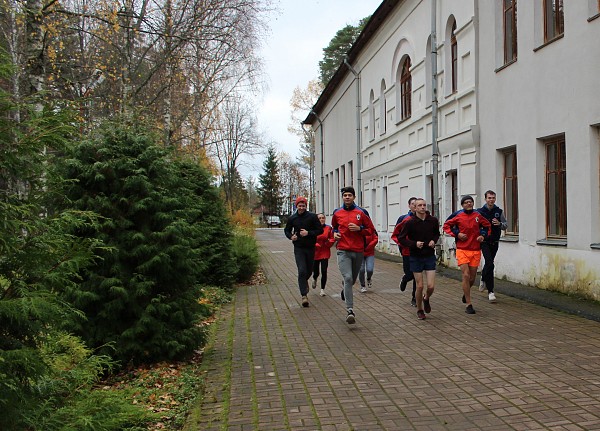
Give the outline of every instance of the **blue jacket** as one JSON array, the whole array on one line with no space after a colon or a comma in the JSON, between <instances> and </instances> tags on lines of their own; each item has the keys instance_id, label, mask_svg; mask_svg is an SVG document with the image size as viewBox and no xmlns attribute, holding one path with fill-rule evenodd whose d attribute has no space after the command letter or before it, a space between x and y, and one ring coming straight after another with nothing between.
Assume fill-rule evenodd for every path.
<instances>
[{"instance_id":1,"label":"blue jacket","mask_svg":"<svg viewBox=\"0 0 600 431\"><path fill-rule=\"evenodd\" d=\"M488 242L497 242L501 235L501 230L506 230L507 226L507 222L503 214L503 210L495 205L491 210L485 205L480 208L477 211L482 215L490 222L491 226L491 235L485 239ZM499 225L495 225L491 222L494 217L501 223Z\"/></svg>"}]
</instances>

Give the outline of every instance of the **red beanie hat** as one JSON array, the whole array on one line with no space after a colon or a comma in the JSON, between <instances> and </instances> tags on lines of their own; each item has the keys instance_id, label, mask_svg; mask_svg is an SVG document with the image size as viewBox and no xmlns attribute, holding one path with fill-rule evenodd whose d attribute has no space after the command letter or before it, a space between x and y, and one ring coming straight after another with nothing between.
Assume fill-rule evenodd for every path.
<instances>
[{"instance_id":1,"label":"red beanie hat","mask_svg":"<svg viewBox=\"0 0 600 431\"><path fill-rule=\"evenodd\" d=\"M306 198L302 196L298 196L295 201L295 202L296 207L298 204L302 202L306 204L307 204L307 200Z\"/></svg>"}]
</instances>

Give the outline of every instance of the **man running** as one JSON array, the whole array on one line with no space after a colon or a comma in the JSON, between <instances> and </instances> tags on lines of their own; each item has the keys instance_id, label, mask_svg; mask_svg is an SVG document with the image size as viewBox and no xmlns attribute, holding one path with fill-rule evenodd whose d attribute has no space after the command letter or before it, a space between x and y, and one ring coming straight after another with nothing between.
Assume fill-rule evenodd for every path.
<instances>
[{"instance_id":1,"label":"man running","mask_svg":"<svg viewBox=\"0 0 600 431\"><path fill-rule=\"evenodd\" d=\"M412 280L412 290L411 305L416 307L416 284L413 273L410 268L410 249L400 244L398 237L403 226L415 213L415 205L416 197L411 197L408 201L409 210L407 214L402 215L397 219L395 228L391 236L391 238L398 246L402 257L404 274L399 285L401 292L405 291L407 284Z\"/></svg>"},{"instance_id":2,"label":"man running","mask_svg":"<svg viewBox=\"0 0 600 431\"><path fill-rule=\"evenodd\" d=\"M447 234L456 238L456 259L462 273L462 283L463 295L462 300L466 305L465 313L470 314L476 314L471 302L470 288L473 286L481 257L481 244L489 234L490 226L489 221L478 212L473 210L474 202L473 198L469 195L464 195L461 200L461 205L463 209L455 212L450 215L444 224L443 229Z\"/></svg>"},{"instance_id":3,"label":"man running","mask_svg":"<svg viewBox=\"0 0 600 431\"><path fill-rule=\"evenodd\" d=\"M337 242L337 254L338 264L343 280L343 289L341 293L342 300L344 300L347 308L346 323L355 324L355 314L353 308L353 293L352 289L362 265L364 248L365 247L364 238L369 236L376 230L367 212L355 204L355 189L348 186L341 189L343 206L334 211L332 217L332 226L334 230L334 237Z\"/></svg>"},{"instance_id":4,"label":"man running","mask_svg":"<svg viewBox=\"0 0 600 431\"><path fill-rule=\"evenodd\" d=\"M484 266L481 273L481 279L479 291L483 292L487 287L488 295L489 302L495 302L496 298L494 292L494 262L499 246L499 241L502 230L506 230L507 226L507 222L503 214L503 210L495 205L496 199L496 192L489 190L485 192L486 204L479 209L479 213L485 217L491 223L491 234L481 244L481 249L484 260Z\"/></svg>"},{"instance_id":5,"label":"man running","mask_svg":"<svg viewBox=\"0 0 600 431\"><path fill-rule=\"evenodd\" d=\"M430 299L434 292L435 274L436 263L435 248L440 236L439 223L438 219L430 215L426 210L427 206L426 201L421 198L415 199L415 215L408 220L403 226L399 236L399 240L402 245L410 249L410 269L414 276L416 283L416 294L417 316L419 320L424 320L426 317L425 313L431 313ZM424 277L426 278L427 288L425 294L423 293L424 285Z\"/></svg>"},{"instance_id":6,"label":"man running","mask_svg":"<svg viewBox=\"0 0 600 431\"><path fill-rule=\"evenodd\" d=\"M307 198L300 196L295 201L297 210L288 220L284 229L284 232L287 238L293 241L294 247L294 255L298 272L298 285L302 300L302 307L308 307L309 305L307 296L309 291L308 281L312 274L314 261L315 246L318 235L323 234L323 228L317 217L317 215L307 210Z\"/></svg>"}]
</instances>

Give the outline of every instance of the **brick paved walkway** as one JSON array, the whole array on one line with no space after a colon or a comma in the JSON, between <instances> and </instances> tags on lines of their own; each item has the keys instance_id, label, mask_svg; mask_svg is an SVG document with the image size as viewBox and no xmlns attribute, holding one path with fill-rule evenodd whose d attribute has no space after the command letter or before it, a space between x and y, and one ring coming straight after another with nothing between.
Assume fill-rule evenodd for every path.
<instances>
[{"instance_id":1,"label":"brick paved walkway","mask_svg":"<svg viewBox=\"0 0 600 431\"><path fill-rule=\"evenodd\" d=\"M188 422L187 430L267 431L272 430L365 430L600 430L600 323L545 308L500 294L496 304L489 304L486 296L473 288L473 301L477 315L465 315L458 281L438 276L430 314L425 321L417 321L415 308L410 306L410 287L403 294L398 288L401 264L376 259L373 290L361 295L355 285L355 307L357 323L351 327L345 323L345 307L339 296L341 280L335 257L330 260L328 296L319 298L318 289L310 292L310 308L301 308L291 243L284 237L281 229L257 230L263 268L269 281L266 285L238 288L234 303L222 311L215 342L206 358L208 382L200 414Z\"/></svg>"}]
</instances>

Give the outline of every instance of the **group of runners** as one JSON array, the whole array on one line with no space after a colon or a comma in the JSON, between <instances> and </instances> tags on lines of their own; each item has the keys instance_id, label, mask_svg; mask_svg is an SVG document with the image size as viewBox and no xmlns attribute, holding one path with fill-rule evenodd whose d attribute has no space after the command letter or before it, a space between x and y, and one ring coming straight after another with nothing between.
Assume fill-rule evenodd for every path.
<instances>
[{"instance_id":1,"label":"group of runners","mask_svg":"<svg viewBox=\"0 0 600 431\"><path fill-rule=\"evenodd\" d=\"M367 211L355 204L355 190L351 187L341 188L343 205L332 213L331 225L326 224L325 214L315 214L307 210L307 199L299 196L295 201L297 210L288 220L284 230L286 237L293 241L295 259L298 270L298 285L302 299L302 306L308 307L309 279L313 276L312 289L316 288L319 275L321 276L320 295L325 296L328 262L331 255L331 248L335 243L338 266L344 282L340 295L346 306L346 322L353 325L356 321L353 298L353 287L358 277L361 287L360 292L365 292L371 287L374 267L374 250L378 240L378 235ZM455 238L457 263L462 273L462 299L467 314L475 314L470 295L471 288L474 284L482 253L484 261L479 291L487 289L489 302L496 302L494 290L494 262L501 233L507 226L502 209L495 205L496 193L489 189L485 194L485 204L480 209L474 209L474 199L469 194L461 198L462 209L451 214L444 223L442 228L445 233ZM411 197L408 202L409 212L399 217L391 237L398 245L402 257L404 274L399 284L402 292L412 280L412 291L411 304L417 308L417 318L423 321L431 310L431 298L435 289L436 249L440 236L440 222L427 211L427 202L422 198Z\"/></svg>"}]
</instances>

